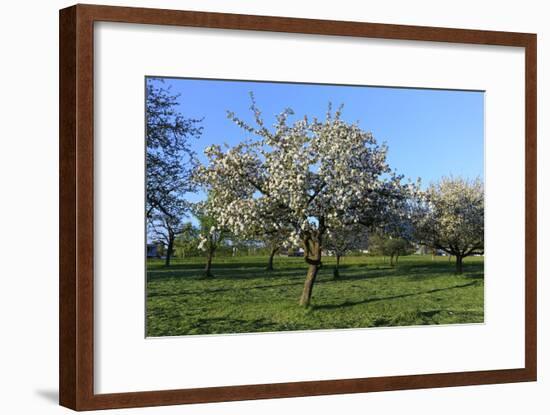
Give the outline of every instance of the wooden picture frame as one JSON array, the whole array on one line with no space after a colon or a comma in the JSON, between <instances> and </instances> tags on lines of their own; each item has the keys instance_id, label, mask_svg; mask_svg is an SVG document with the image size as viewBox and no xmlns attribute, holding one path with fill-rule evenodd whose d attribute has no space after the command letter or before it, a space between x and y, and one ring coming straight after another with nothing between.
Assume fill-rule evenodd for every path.
<instances>
[{"instance_id":1,"label":"wooden picture frame","mask_svg":"<svg viewBox=\"0 0 550 415\"><path fill-rule=\"evenodd\" d=\"M536 65L537 42L535 34L409 26L200 12L85 5L76 5L60 11L60 239L60 338L60 404L76 410L87 410L290 397L487 384L532 381L537 379L536 266L536 131L537 125ZM298 382L107 394L94 394L94 300L94 208L93 187L94 179L93 82L94 50L93 39L94 23L98 21L295 33L488 45L515 46L525 49L525 285L525 368L513 369Z\"/></svg>"}]
</instances>

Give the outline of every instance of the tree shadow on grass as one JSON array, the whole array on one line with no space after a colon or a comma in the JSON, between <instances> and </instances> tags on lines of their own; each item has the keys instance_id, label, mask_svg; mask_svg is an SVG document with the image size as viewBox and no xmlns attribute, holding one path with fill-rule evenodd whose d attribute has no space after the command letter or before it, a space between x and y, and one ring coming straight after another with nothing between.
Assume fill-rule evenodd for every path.
<instances>
[{"instance_id":1,"label":"tree shadow on grass","mask_svg":"<svg viewBox=\"0 0 550 415\"><path fill-rule=\"evenodd\" d=\"M233 280L241 280L262 278L273 279L280 277L288 278L293 276L298 278L304 276L307 271L307 267L291 267L278 269L269 272L265 270L265 267L250 267L234 268L236 267L225 268L213 266L212 271L213 275L212 280L222 280L226 279ZM147 270L147 277L148 281L176 278L180 278L199 279L203 278L204 268L194 268L186 270L169 269L161 270Z\"/></svg>"},{"instance_id":2,"label":"tree shadow on grass","mask_svg":"<svg viewBox=\"0 0 550 415\"><path fill-rule=\"evenodd\" d=\"M359 301L348 301L338 304L313 305L312 307L316 310L328 310L340 308L345 307L349 307L357 305L371 303L380 301L397 299L410 297L450 290L464 288L480 284L479 281L473 281L465 284L457 285L449 287L444 288L440 288L422 291L413 293L401 294L392 296L367 298L367 299Z\"/></svg>"},{"instance_id":3,"label":"tree shadow on grass","mask_svg":"<svg viewBox=\"0 0 550 415\"><path fill-rule=\"evenodd\" d=\"M268 256L264 258L258 259L256 257L248 259L244 257L242 261L237 261L232 258L226 260L218 258L214 258L213 262L213 266L223 269L255 268L265 270L268 262ZM206 257L203 261L199 260L187 263L173 263L167 267L163 264L155 263L147 263L147 270L154 272L176 271L203 270L206 263ZM280 269L294 268L299 264L303 264L303 267L307 267L302 257L300 261L281 262L279 264L276 257L275 262L275 266L279 266Z\"/></svg>"},{"instance_id":4,"label":"tree shadow on grass","mask_svg":"<svg viewBox=\"0 0 550 415\"><path fill-rule=\"evenodd\" d=\"M453 265L439 262L428 265L411 264L397 265L394 267L387 266L367 267L363 267L355 265L344 266L340 266L340 276L337 280L364 280L387 277L408 277L417 280L425 280L435 278L444 274L448 275L453 273L455 269ZM464 266L464 276L477 275L477 278L483 278L483 264L468 264Z\"/></svg>"},{"instance_id":5,"label":"tree shadow on grass","mask_svg":"<svg viewBox=\"0 0 550 415\"><path fill-rule=\"evenodd\" d=\"M226 292L246 291L256 289L267 289L284 287L295 286L302 286L302 281L294 283L274 284L261 285L246 287L241 287L237 288L233 287L227 288L218 288L203 290L184 290L176 292L170 293L148 293L147 298L165 297L172 297L190 295L206 295L215 293Z\"/></svg>"}]
</instances>

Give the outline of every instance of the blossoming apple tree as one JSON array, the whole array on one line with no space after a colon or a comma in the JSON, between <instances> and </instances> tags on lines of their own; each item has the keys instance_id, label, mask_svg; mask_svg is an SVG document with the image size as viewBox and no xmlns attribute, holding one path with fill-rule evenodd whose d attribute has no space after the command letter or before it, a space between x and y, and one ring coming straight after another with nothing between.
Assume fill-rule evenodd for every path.
<instances>
[{"instance_id":1,"label":"blossoming apple tree","mask_svg":"<svg viewBox=\"0 0 550 415\"><path fill-rule=\"evenodd\" d=\"M273 264L275 255L284 248L289 248L291 245L289 238L292 229L288 226L278 227L274 227L269 221L265 221L263 227L259 229L255 233L263 243L268 252L268 260L266 268L266 271L274 271L274 266Z\"/></svg>"},{"instance_id":2,"label":"blossoming apple tree","mask_svg":"<svg viewBox=\"0 0 550 415\"><path fill-rule=\"evenodd\" d=\"M438 183L432 185L425 191L417 208L415 229L417 234L417 240L428 246L445 252L456 257L456 273L461 274L463 270L463 258L473 255L482 255L484 251L484 188L481 179L470 180L450 177L441 179Z\"/></svg>"},{"instance_id":3,"label":"blossoming apple tree","mask_svg":"<svg viewBox=\"0 0 550 415\"><path fill-rule=\"evenodd\" d=\"M211 210L220 225L236 235L245 235L259 228L290 229L289 238L293 243L302 247L308 268L300 301L300 305L309 306L321 260L326 234L332 230L355 224L374 226L384 218L384 212L407 193L407 186L401 183L402 177L393 173L386 160L387 147L378 144L372 134L361 129L358 124L345 122L341 116L341 108L333 113L330 106L324 119L299 119L291 123L288 119L295 113L290 109L286 109L276 116L276 121L271 128L266 125L252 95L254 123L250 125L230 112L227 116L247 133L247 138L233 147L214 145L205 150L209 163L198 168L197 177L213 197L211 201Z\"/></svg>"}]
</instances>

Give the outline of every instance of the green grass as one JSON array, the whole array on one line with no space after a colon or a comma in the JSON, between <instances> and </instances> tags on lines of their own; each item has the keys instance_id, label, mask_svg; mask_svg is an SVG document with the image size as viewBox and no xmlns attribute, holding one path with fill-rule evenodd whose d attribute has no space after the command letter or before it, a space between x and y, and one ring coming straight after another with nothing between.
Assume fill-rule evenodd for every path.
<instances>
[{"instance_id":1,"label":"green grass","mask_svg":"<svg viewBox=\"0 0 550 415\"><path fill-rule=\"evenodd\" d=\"M398 265L392 268L379 257L345 257L342 261L339 280L334 280L332 274L333 258L325 257L314 287L311 306L306 309L298 305L307 267L303 258L275 257L276 271L265 272L266 257L215 258L213 270L216 277L209 279L202 278L204 258L175 259L170 267L165 268L160 260L148 261L147 284L147 336L165 336L323 329L379 327L417 325L468 323L480 323L484 321L483 257L466 258L462 275L454 275L454 264L444 257L416 256L400 257Z\"/></svg>"}]
</instances>

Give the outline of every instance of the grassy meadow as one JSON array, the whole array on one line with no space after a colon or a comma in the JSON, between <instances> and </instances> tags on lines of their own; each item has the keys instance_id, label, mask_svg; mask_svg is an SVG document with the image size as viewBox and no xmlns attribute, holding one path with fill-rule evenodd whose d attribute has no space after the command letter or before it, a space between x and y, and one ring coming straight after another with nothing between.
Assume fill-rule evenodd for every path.
<instances>
[{"instance_id":1,"label":"grassy meadow","mask_svg":"<svg viewBox=\"0 0 550 415\"><path fill-rule=\"evenodd\" d=\"M483 257L465 258L463 275L454 274L454 264L445 257L437 257L412 255L399 258L399 263L393 267L382 257L360 256L343 258L340 267L340 279L333 279L334 257L325 257L314 287L311 306L307 308L299 307L298 302L303 286L306 270L304 259L297 257L275 257L274 263L275 271L266 272L267 257L215 257L213 269L214 278L203 278L204 258L174 259L171 267L165 268L162 260L147 260L147 337L166 336L350 328L467 323L480 323L484 321L484 296Z\"/></svg>"}]
</instances>

